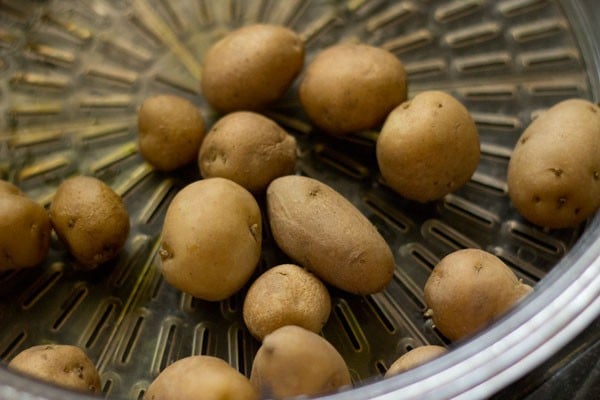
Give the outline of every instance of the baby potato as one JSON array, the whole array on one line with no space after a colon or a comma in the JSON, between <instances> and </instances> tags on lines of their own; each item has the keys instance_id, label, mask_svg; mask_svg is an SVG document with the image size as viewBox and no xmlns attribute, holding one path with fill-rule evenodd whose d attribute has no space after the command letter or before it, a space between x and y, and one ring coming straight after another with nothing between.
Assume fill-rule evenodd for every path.
<instances>
[{"instance_id":1,"label":"baby potato","mask_svg":"<svg viewBox=\"0 0 600 400\"><path fill-rule=\"evenodd\" d=\"M245 110L254 111L263 109L281 97L290 86L303 67L304 61L304 43L296 33L282 26L263 24L253 24L234 30L213 45L204 55L201 83L203 96L212 107L222 113Z\"/></svg>"},{"instance_id":2,"label":"baby potato","mask_svg":"<svg viewBox=\"0 0 600 400\"><path fill-rule=\"evenodd\" d=\"M393 362L389 369L386 371L385 376L387 378L401 373L414 368L434 359L448 352L448 350L444 347L436 345L425 345L413 349L403 355Z\"/></svg>"},{"instance_id":3,"label":"baby potato","mask_svg":"<svg viewBox=\"0 0 600 400\"><path fill-rule=\"evenodd\" d=\"M252 192L263 192L272 180L280 176L292 174L295 168L297 153L296 140L272 120L257 113L240 111L226 115L214 124L204 141L200 149L198 160L200 171L203 177L221 177L230 179Z\"/></svg>"},{"instance_id":4,"label":"baby potato","mask_svg":"<svg viewBox=\"0 0 600 400\"><path fill-rule=\"evenodd\" d=\"M182 97L172 95L163 94L150 97L144 100L138 112L138 128L139 150L144 159L158 170L171 171L193 162L196 158L205 134L205 125L201 114L194 104Z\"/></svg>"},{"instance_id":5,"label":"baby potato","mask_svg":"<svg viewBox=\"0 0 600 400\"><path fill-rule=\"evenodd\" d=\"M431 316L436 327L445 337L453 341L465 338L479 331L504 314L520 300L533 290L530 286L522 283L515 275L512 270L497 257L487 252L477 249L463 249L451 253L443 258L434 268L425 285L424 296L428 309L427 314Z\"/></svg>"},{"instance_id":6,"label":"baby potato","mask_svg":"<svg viewBox=\"0 0 600 400\"><path fill-rule=\"evenodd\" d=\"M167 210L162 231L162 240L159 252L162 274L166 281L176 288L200 299L214 301L226 299L239 290L249 279L256 267L261 254L262 230L260 209L252 194L233 181L223 178L209 178L192 183L182 189L173 199Z\"/></svg>"},{"instance_id":7,"label":"baby potato","mask_svg":"<svg viewBox=\"0 0 600 400\"><path fill-rule=\"evenodd\" d=\"M44 207L30 199L15 186L7 181L0 181L0 271L32 267L42 262L48 253L51 234L51 226L49 217Z\"/></svg>"},{"instance_id":8,"label":"baby potato","mask_svg":"<svg viewBox=\"0 0 600 400\"><path fill-rule=\"evenodd\" d=\"M101 383L100 376L94 364L79 347L70 345L37 345L24 350L15 356L8 365L8 368L47 382L71 389L95 393L99 393Z\"/></svg>"},{"instance_id":9,"label":"baby potato","mask_svg":"<svg viewBox=\"0 0 600 400\"><path fill-rule=\"evenodd\" d=\"M367 218L349 201L330 187L312 178L292 175L275 179L267 189L267 208L270 225L274 239L280 248L291 258L300 265L315 273L318 277L336 287L354 294L368 294L383 290L392 279L394 267L394 258L387 243Z\"/></svg>"},{"instance_id":10,"label":"baby potato","mask_svg":"<svg viewBox=\"0 0 600 400\"><path fill-rule=\"evenodd\" d=\"M251 372L250 381L260 392L263 397L267 398L280 399L302 395L309 396L316 396L331 393L345 386L352 385L349 371L344 360L337 350L322 337L315 333L300 327L290 325L279 328L266 336L254 359Z\"/></svg>"},{"instance_id":11,"label":"baby potato","mask_svg":"<svg viewBox=\"0 0 600 400\"><path fill-rule=\"evenodd\" d=\"M331 310L331 300L326 287L322 282L309 272L296 265L290 264L283 264L272 268L266 271L253 282L246 295L243 307L243 318L251 334L260 340L273 331L285 325L294 325L302 327L316 333L320 332L327 321Z\"/></svg>"},{"instance_id":12,"label":"baby potato","mask_svg":"<svg viewBox=\"0 0 600 400\"><path fill-rule=\"evenodd\" d=\"M507 176L508 192L513 205L524 218L535 224L549 228L567 228L576 226L594 214L600 207L600 107L586 100L580 99L569 99L555 105L542 114L527 127L515 146L509 163Z\"/></svg>"},{"instance_id":13,"label":"baby potato","mask_svg":"<svg viewBox=\"0 0 600 400\"><path fill-rule=\"evenodd\" d=\"M425 91L394 109L386 119L376 144L376 155L381 174L388 185L402 196L423 203L439 199L463 186L469 180L476 169L480 158L479 135L474 122L466 108L453 97L443 92L435 91Z\"/></svg>"},{"instance_id":14,"label":"baby potato","mask_svg":"<svg viewBox=\"0 0 600 400\"><path fill-rule=\"evenodd\" d=\"M126 243L130 228L129 216L120 196L111 189L107 184L96 178L88 176L77 176L63 181L59 186L52 200L50 208L50 220L58 237L66 246L81 268L92 269L116 257Z\"/></svg>"},{"instance_id":15,"label":"baby potato","mask_svg":"<svg viewBox=\"0 0 600 400\"><path fill-rule=\"evenodd\" d=\"M217 400L226 399L259 400L258 392L245 376L236 370L223 360L212 356L191 356L179 360L165 368L151 384L144 395L144 400L194 400L198 399Z\"/></svg>"},{"instance_id":16,"label":"baby potato","mask_svg":"<svg viewBox=\"0 0 600 400\"><path fill-rule=\"evenodd\" d=\"M390 111L405 100L407 95L407 82L405 70L400 60L387 50L363 44L337 44L320 52L307 68L299 88L300 101L304 110L312 122L326 133L337 135L344 135L349 133L378 127L384 120Z\"/></svg>"}]
</instances>

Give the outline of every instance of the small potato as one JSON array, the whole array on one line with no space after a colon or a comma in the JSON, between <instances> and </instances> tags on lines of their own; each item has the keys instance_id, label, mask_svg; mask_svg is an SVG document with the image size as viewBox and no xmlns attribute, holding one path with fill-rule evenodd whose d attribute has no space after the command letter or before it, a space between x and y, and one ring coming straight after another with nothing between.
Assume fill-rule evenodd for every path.
<instances>
[{"instance_id":1,"label":"small potato","mask_svg":"<svg viewBox=\"0 0 600 400\"><path fill-rule=\"evenodd\" d=\"M222 178L209 178L192 183L181 190L174 198L167 210L162 231L162 240L159 252L162 274L166 281L176 288L202 300L215 301L226 299L239 290L249 279L256 267L261 254L262 230L260 209L252 194L233 181Z\"/></svg>"},{"instance_id":2,"label":"small potato","mask_svg":"<svg viewBox=\"0 0 600 400\"><path fill-rule=\"evenodd\" d=\"M533 223L544 227L556 229L574 227L593 215L600 207L600 106L582 99L570 99L559 103L544 112L526 128L515 147L509 163L507 181L509 195L514 206L523 217Z\"/></svg>"},{"instance_id":3,"label":"small potato","mask_svg":"<svg viewBox=\"0 0 600 400\"><path fill-rule=\"evenodd\" d=\"M445 347L434 345L425 345L413 349L401 356L390 366L385 375L386 378L393 376L414 368L434 359L448 352L448 351Z\"/></svg>"},{"instance_id":4,"label":"small potato","mask_svg":"<svg viewBox=\"0 0 600 400\"><path fill-rule=\"evenodd\" d=\"M256 24L243 27L233 31L217 42L204 55L201 85L203 96L211 106L221 113L244 110L255 111L263 109L282 96L302 69L304 62L304 44L300 37L294 32L282 26L262 24Z\"/></svg>"},{"instance_id":5,"label":"small potato","mask_svg":"<svg viewBox=\"0 0 600 400\"><path fill-rule=\"evenodd\" d=\"M291 264L286 264L272 267L255 280L247 292L243 307L243 318L251 334L260 340L273 331L285 325L296 325L317 333L321 331L329 317L331 309L331 300L327 289L323 283L310 273L298 266Z\"/></svg>"},{"instance_id":6,"label":"small potato","mask_svg":"<svg viewBox=\"0 0 600 400\"><path fill-rule=\"evenodd\" d=\"M8 368L47 382L71 389L95 393L99 393L101 383L100 376L94 364L80 348L72 345L38 345L29 348L16 355L8 365Z\"/></svg>"},{"instance_id":7,"label":"small potato","mask_svg":"<svg viewBox=\"0 0 600 400\"><path fill-rule=\"evenodd\" d=\"M273 236L277 244L285 253L299 264L311 271L326 282L343 290L356 294L368 294L383 290L392 279L394 267L394 258L387 243L367 218L350 202L330 187L312 178L291 175L275 179L267 188L267 210Z\"/></svg>"},{"instance_id":8,"label":"small potato","mask_svg":"<svg viewBox=\"0 0 600 400\"><path fill-rule=\"evenodd\" d=\"M203 118L196 106L186 99L172 95L158 95L145 99L138 112L138 123L139 145L140 152L144 159L158 170L171 171L193 162L196 158L205 134L205 126Z\"/></svg>"},{"instance_id":9,"label":"small potato","mask_svg":"<svg viewBox=\"0 0 600 400\"><path fill-rule=\"evenodd\" d=\"M300 100L303 108L312 122L328 134L342 135L363 130L375 128L382 123L390 111L405 100L407 95L407 82L405 70L399 59L390 52L384 49L362 44L337 44L322 51L309 65L299 87Z\"/></svg>"},{"instance_id":10,"label":"small potato","mask_svg":"<svg viewBox=\"0 0 600 400\"><path fill-rule=\"evenodd\" d=\"M263 192L272 180L280 176L292 174L295 168L297 153L296 140L273 121L257 113L240 111L228 114L215 123L201 146L198 160L200 171L203 177L221 177L230 179L252 192Z\"/></svg>"},{"instance_id":11,"label":"small potato","mask_svg":"<svg viewBox=\"0 0 600 400\"><path fill-rule=\"evenodd\" d=\"M50 219L57 235L77 261L80 268L91 269L116 257L126 243L130 228L129 216L120 196L107 185L97 178L86 176L78 176L63 181L59 186L55 194L50 207Z\"/></svg>"},{"instance_id":12,"label":"small potato","mask_svg":"<svg viewBox=\"0 0 600 400\"><path fill-rule=\"evenodd\" d=\"M480 158L479 135L474 122L466 108L451 96L443 92L433 91L425 91L394 109L386 119L376 144L376 157L382 175L387 184L397 192L406 198L420 202L426 202L437 200L461 187L469 180L476 169Z\"/></svg>"},{"instance_id":13,"label":"small potato","mask_svg":"<svg viewBox=\"0 0 600 400\"><path fill-rule=\"evenodd\" d=\"M195 400L199 399L214 400L232 399L241 400L258 400L259 396L257 391L247 378L221 359L210 356L191 356L179 360L165 368L151 384L144 395L144 400Z\"/></svg>"},{"instance_id":14,"label":"small potato","mask_svg":"<svg viewBox=\"0 0 600 400\"><path fill-rule=\"evenodd\" d=\"M479 331L504 314L533 289L519 280L510 268L494 255L478 249L462 249L454 252L446 256L436 265L426 283L424 290L424 298L429 309L427 313L432 316L433 321L438 330L447 338L454 341L465 338Z\"/></svg>"},{"instance_id":15,"label":"small potato","mask_svg":"<svg viewBox=\"0 0 600 400\"><path fill-rule=\"evenodd\" d=\"M300 327L290 325L278 329L266 336L254 359L250 378L250 382L258 389L264 398L280 399L302 395L313 396L331 393L345 386L352 385L349 371L343 358L333 346L322 337L315 333Z\"/></svg>"}]
</instances>

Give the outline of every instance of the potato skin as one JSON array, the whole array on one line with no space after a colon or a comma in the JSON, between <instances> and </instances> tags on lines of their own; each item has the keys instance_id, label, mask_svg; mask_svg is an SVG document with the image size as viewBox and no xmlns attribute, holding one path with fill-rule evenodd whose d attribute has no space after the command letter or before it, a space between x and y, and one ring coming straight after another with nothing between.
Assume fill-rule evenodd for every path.
<instances>
[{"instance_id":1,"label":"potato skin","mask_svg":"<svg viewBox=\"0 0 600 400\"><path fill-rule=\"evenodd\" d=\"M8 365L8 368L12 369L47 382L71 389L96 393L100 393L101 382L99 374L94 364L80 348L72 345L56 345L37 345L24 350L15 356Z\"/></svg>"},{"instance_id":2,"label":"potato skin","mask_svg":"<svg viewBox=\"0 0 600 400\"><path fill-rule=\"evenodd\" d=\"M354 205L330 187L312 178L292 175L275 179L267 189L267 208L270 225L274 239L280 248L291 258L326 282L343 290L356 294L368 294L383 290L392 279L394 266L394 259L390 248L374 226Z\"/></svg>"},{"instance_id":3,"label":"potato skin","mask_svg":"<svg viewBox=\"0 0 600 400\"><path fill-rule=\"evenodd\" d=\"M295 168L297 155L297 149L296 140L272 120L257 113L240 111L229 114L223 117L214 124L204 141L200 149L198 160L200 171L203 177L221 177L231 179L252 192L263 192L271 181L277 177L292 174Z\"/></svg>"},{"instance_id":4,"label":"potato skin","mask_svg":"<svg viewBox=\"0 0 600 400\"><path fill-rule=\"evenodd\" d=\"M200 299L211 301L223 300L238 291L249 279L256 267L261 254L262 230L260 209L252 194L233 181L222 178L209 178L192 183L181 190L172 201L167 210L162 231L162 240L159 254L161 261L161 271L166 281L178 289Z\"/></svg>"},{"instance_id":5,"label":"potato skin","mask_svg":"<svg viewBox=\"0 0 600 400\"><path fill-rule=\"evenodd\" d=\"M435 326L444 336L453 341L465 338L479 331L506 312L533 289L519 280L508 266L503 263L499 258L487 252L477 249L463 249L451 253L443 258L435 267L425 285L424 292L424 297Z\"/></svg>"},{"instance_id":6,"label":"potato skin","mask_svg":"<svg viewBox=\"0 0 600 400\"><path fill-rule=\"evenodd\" d=\"M300 101L310 120L325 132L334 135L342 135L376 127L382 123L390 111L406 99L407 91L407 82L405 70L400 60L387 50L363 44L338 44L321 51L307 68L299 88Z\"/></svg>"},{"instance_id":7,"label":"potato skin","mask_svg":"<svg viewBox=\"0 0 600 400\"><path fill-rule=\"evenodd\" d=\"M527 127L514 148L509 164L507 179L509 195L514 206L523 217L533 223L548 228L567 228L576 226L594 214L600 207L600 106L581 99L569 99L555 105L542 114Z\"/></svg>"},{"instance_id":8,"label":"potato skin","mask_svg":"<svg viewBox=\"0 0 600 400\"><path fill-rule=\"evenodd\" d=\"M203 96L213 108L222 113L245 110L254 111L263 109L282 96L302 69L304 62L304 43L296 33L282 26L263 24L253 24L234 30L213 45L204 55L201 87Z\"/></svg>"},{"instance_id":9,"label":"potato skin","mask_svg":"<svg viewBox=\"0 0 600 400\"><path fill-rule=\"evenodd\" d=\"M413 349L403 355L396 360L385 373L386 378L393 376L414 368L434 359L448 352L448 350L444 347L436 345L425 345Z\"/></svg>"},{"instance_id":10,"label":"potato skin","mask_svg":"<svg viewBox=\"0 0 600 400\"><path fill-rule=\"evenodd\" d=\"M250 381L260 392L263 397L278 399L302 395L311 396L320 395L333 392L345 386L351 385L351 379L345 361L335 348L320 335L297 326L290 325L279 328L266 336L254 359L251 372Z\"/></svg>"},{"instance_id":11,"label":"potato skin","mask_svg":"<svg viewBox=\"0 0 600 400\"><path fill-rule=\"evenodd\" d=\"M386 119L376 144L376 155L381 174L388 185L404 197L423 203L437 200L461 187L469 180L476 169L480 158L480 148L478 131L467 109L453 97L443 92L435 91L425 91L394 109Z\"/></svg>"}]
</instances>

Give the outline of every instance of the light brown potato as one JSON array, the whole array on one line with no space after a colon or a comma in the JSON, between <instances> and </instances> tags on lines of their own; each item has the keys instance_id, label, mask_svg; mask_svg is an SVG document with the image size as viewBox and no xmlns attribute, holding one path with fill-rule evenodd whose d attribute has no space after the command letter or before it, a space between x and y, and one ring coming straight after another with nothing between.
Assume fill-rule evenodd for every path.
<instances>
[{"instance_id":1,"label":"light brown potato","mask_svg":"<svg viewBox=\"0 0 600 400\"><path fill-rule=\"evenodd\" d=\"M30 199L15 186L5 181L0 181L0 271L32 267L42 262L48 253L51 234L51 224L46 210L39 204Z\"/></svg>"},{"instance_id":2,"label":"light brown potato","mask_svg":"<svg viewBox=\"0 0 600 400\"><path fill-rule=\"evenodd\" d=\"M258 400L259 396L257 391L247 378L221 359L210 356L191 356L179 360L165 368L151 384L144 395L144 400L195 400L199 399L216 400L226 399L253 400Z\"/></svg>"},{"instance_id":3,"label":"light brown potato","mask_svg":"<svg viewBox=\"0 0 600 400\"><path fill-rule=\"evenodd\" d=\"M261 341L268 334L285 325L293 325L300 326L318 334L328 320L331 309L331 300L327 289L323 283L309 272L296 265L290 264L282 264L269 269L255 280L249 289L245 298L243 308L243 317L246 325L252 335Z\"/></svg>"},{"instance_id":4,"label":"light brown potato","mask_svg":"<svg viewBox=\"0 0 600 400\"><path fill-rule=\"evenodd\" d=\"M357 294L368 294L383 290L392 279L394 266L394 259L390 248L374 226L370 222L355 206L332 188L312 178L291 175L275 179L267 188L267 211L273 237L280 248L291 258L326 282L343 290Z\"/></svg>"},{"instance_id":5,"label":"light brown potato","mask_svg":"<svg viewBox=\"0 0 600 400\"><path fill-rule=\"evenodd\" d=\"M197 155L205 134L205 124L202 116L194 104L184 98L172 95L162 94L145 99L138 112L138 135L140 152L144 159L158 170L171 171L191 163L196 159Z\"/></svg>"},{"instance_id":6,"label":"light brown potato","mask_svg":"<svg viewBox=\"0 0 600 400\"><path fill-rule=\"evenodd\" d=\"M454 252L444 257L435 267L425 285L424 292L425 301L429 310L427 312L432 318L437 329L447 338L454 341L468 337L479 331L504 314L520 300L533 290L530 286L522 283L509 268L497 257L487 252L477 249L462 249Z\"/></svg>"},{"instance_id":7,"label":"light brown potato","mask_svg":"<svg viewBox=\"0 0 600 400\"><path fill-rule=\"evenodd\" d=\"M300 327L290 325L278 329L266 336L254 359L250 378L250 382L256 387L265 398L281 399L300 395L313 396L331 393L351 384L350 374L343 358L333 346L322 337L315 333Z\"/></svg>"},{"instance_id":8,"label":"light brown potato","mask_svg":"<svg viewBox=\"0 0 600 400\"><path fill-rule=\"evenodd\" d=\"M37 345L24 350L15 356L8 365L9 368L35 378L67 388L80 391L99 393L101 382L99 374L94 364L83 351L79 347L70 345L52 345Z\"/></svg>"},{"instance_id":9,"label":"light brown potato","mask_svg":"<svg viewBox=\"0 0 600 400\"><path fill-rule=\"evenodd\" d=\"M474 122L466 108L453 97L443 92L433 91L425 91L394 109L386 119L376 144L376 155L381 174L388 185L406 198L420 202L427 202L437 200L463 186L471 178L477 167L480 157L479 135Z\"/></svg>"},{"instance_id":10,"label":"light brown potato","mask_svg":"<svg viewBox=\"0 0 600 400\"><path fill-rule=\"evenodd\" d=\"M282 26L263 24L253 24L234 30L213 45L204 55L201 83L202 94L209 104L221 113L244 110L253 111L264 109L282 96L302 69L304 61L304 43L295 32Z\"/></svg>"},{"instance_id":11,"label":"light brown potato","mask_svg":"<svg viewBox=\"0 0 600 400\"><path fill-rule=\"evenodd\" d=\"M203 177L221 177L231 179L252 192L263 192L270 182L277 177L292 174L295 168L297 148L296 140L272 120L257 113L240 111L228 114L215 123L203 143L200 150L198 160L200 171Z\"/></svg>"},{"instance_id":12,"label":"light brown potato","mask_svg":"<svg viewBox=\"0 0 600 400\"><path fill-rule=\"evenodd\" d=\"M378 127L384 120L390 111L405 100L407 95L407 82L405 70L400 60L387 50L363 44L338 44L321 51L307 68L299 88L300 101L305 112L313 123L328 134L340 135Z\"/></svg>"},{"instance_id":13,"label":"light brown potato","mask_svg":"<svg viewBox=\"0 0 600 400\"><path fill-rule=\"evenodd\" d=\"M215 301L226 299L239 290L249 279L256 267L261 254L262 230L260 209L252 194L233 181L222 178L209 178L192 183L181 190L175 197L167 209L162 232L162 240L159 254L161 261L161 271L166 281L176 288L202 300Z\"/></svg>"},{"instance_id":14,"label":"light brown potato","mask_svg":"<svg viewBox=\"0 0 600 400\"><path fill-rule=\"evenodd\" d=\"M414 368L434 359L448 352L448 350L444 347L436 345L425 345L413 349L403 355L393 362L389 369L386 371L385 376L387 378L401 373Z\"/></svg>"},{"instance_id":15,"label":"light brown potato","mask_svg":"<svg viewBox=\"0 0 600 400\"><path fill-rule=\"evenodd\" d=\"M509 195L514 206L523 217L537 225L549 228L567 228L576 226L594 214L600 207L600 106L582 99L570 99L559 103L544 112L528 126L515 146L509 163L507 181Z\"/></svg>"},{"instance_id":16,"label":"light brown potato","mask_svg":"<svg viewBox=\"0 0 600 400\"><path fill-rule=\"evenodd\" d=\"M58 237L66 246L81 268L92 269L116 257L124 246L127 240L130 228L129 216L121 197L106 184L97 178L86 176L77 176L63 181L59 186L53 198L50 208L50 220Z\"/></svg>"}]
</instances>

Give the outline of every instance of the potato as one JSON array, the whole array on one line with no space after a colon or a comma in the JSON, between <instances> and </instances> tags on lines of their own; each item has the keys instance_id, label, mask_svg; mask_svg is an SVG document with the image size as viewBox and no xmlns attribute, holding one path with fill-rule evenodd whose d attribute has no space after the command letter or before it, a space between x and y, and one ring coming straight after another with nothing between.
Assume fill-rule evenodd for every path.
<instances>
[{"instance_id":1,"label":"potato","mask_svg":"<svg viewBox=\"0 0 600 400\"><path fill-rule=\"evenodd\" d=\"M204 97L213 108L222 113L245 110L254 111L263 109L281 97L290 86L303 67L304 61L304 44L300 37L294 32L282 26L263 24L253 24L234 30L213 45L204 55L201 88Z\"/></svg>"},{"instance_id":2,"label":"potato","mask_svg":"<svg viewBox=\"0 0 600 400\"><path fill-rule=\"evenodd\" d=\"M172 95L162 94L145 99L138 111L138 132L139 150L144 159L158 170L171 171L193 162L196 158L205 134L205 126L203 118L196 106L185 98Z\"/></svg>"},{"instance_id":3,"label":"potato","mask_svg":"<svg viewBox=\"0 0 600 400\"><path fill-rule=\"evenodd\" d=\"M67 179L60 184L52 200L50 208L50 220L59 239L64 242L72 256L77 260L77 266L86 269L92 269L116 257L125 245L130 229L129 215L120 196L116 193L106 184L97 178L86 176L78 176Z\"/></svg>"},{"instance_id":4,"label":"potato","mask_svg":"<svg viewBox=\"0 0 600 400\"><path fill-rule=\"evenodd\" d=\"M326 133L340 135L378 127L384 120L390 111L405 100L407 95L407 82L405 70L400 60L387 50L363 44L337 44L321 51L309 65L299 87L299 94L302 107L312 122Z\"/></svg>"},{"instance_id":5,"label":"potato","mask_svg":"<svg viewBox=\"0 0 600 400\"><path fill-rule=\"evenodd\" d=\"M297 153L296 140L273 121L257 113L240 111L228 114L215 123L203 143L200 150L198 160L200 171L203 177L221 177L231 179L252 192L263 192L272 180L280 176L292 174L295 168Z\"/></svg>"},{"instance_id":6,"label":"potato","mask_svg":"<svg viewBox=\"0 0 600 400\"><path fill-rule=\"evenodd\" d=\"M505 313L519 301L533 290L529 285L524 284L518 279L510 268L494 255L478 249L464 249L453 252L442 259L434 268L425 285L424 296L428 309L427 314L431 316L436 327L445 337L453 341L465 338L477 332Z\"/></svg>"},{"instance_id":7,"label":"potato","mask_svg":"<svg viewBox=\"0 0 600 400\"><path fill-rule=\"evenodd\" d=\"M403 355L396 360L392 364L385 374L386 378L396 375L421 365L438 357L448 352L448 350L444 347L436 345L425 345L413 349Z\"/></svg>"},{"instance_id":8,"label":"potato","mask_svg":"<svg viewBox=\"0 0 600 400\"><path fill-rule=\"evenodd\" d=\"M52 345L37 345L24 350L15 356L8 365L8 368L47 382L71 389L99 393L101 383L100 376L94 364L78 346L50 344Z\"/></svg>"},{"instance_id":9,"label":"potato","mask_svg":"<svg viewBox=\"0 0 600 400\"><path fill-rule=\"evenodd\" d=\"M259 400L258 392L250 383L247 378L224 361L218 358L210 356L190 356L179 360L165 368L151 384L144 395L144 400L194 400L198 399L217 400L226 399Z\"/></svg>"},{"instance_id":10,"label":"potato","mask_svg":"<svg viewBox=\"0 0 600 400\"><path fill-rule=\"evenodd\" d=\"M252 194L233 181L223 178L209 178L189 184L176 195L167 210L162 231L162 240L159 252L162 274L166 281L176 288L202 300L214 301L226 299L239 290L249 279L256 267L261 254L262 230L260 209Z\"/></svg>"},{"instance_id":11,"label":"potato","mask_svg":"<svg viewBox=\"0 0 600 400\"><path fill-rule=\"evenodd\" d=\"M330 187L312 178L291 175L275 179L267 189L267 208L270 225L274 239L283 251L300 265L315 273L321 279L343 290L356 294L368 294L383 290L392 279L394 267L394 259L390 248L374 226L354 205Z\"/></svg>"},{"instance_id":12,"label":"potato","mask_svg":"<svg viewBox=\"0 0 600 400\"><path fill-rule=\"evenodd\" d=\"M515 146L509 163L507 176L508 192L513 205L524 218L535 224L549 228L567 228L576 226L594 214L600 207L600 106L582 99L569 99L555 105L542 114L527 127Z\"/></svg>"},{"instance_id":13,"label":"potato","mask_svg":"<svg viewBox=\"0 0 600 400\"><path fill-rule=\"evenodd\" d=\"M15 186L5 181L0 181L0 271L32 267L42 262L48 253L51 234L51 224L46 210L39 204L30 199Z\"/></svg>"},{"instance_id":14,"label":"potato","mask_svg":"<svg viewBox=\"0 0 600 400\"><path fill-rule=\"evenodd\" d=\"M299 395L314 396L333 392L345 386L351 385L351 379L345 361L335 348L322 337L315 333L300 327L289 325L280 328L266 336L254 359L251 372L250 381L261 393L264 398L280 399Z\"/></svg>"},{"instance_id":15,"label":"potato","mask_svg":"<svg viewBox=\"0 0 600 400\"><path fill-rule=\"evenodd\" d=\"M439 199L463 186L469 180L476 169L480 158L479 135L474 122L466 108L453 97L443 92L435 91L425 91L394 109L386 119L376 144L376 156L380 171L386 183L394 190L406 198L423 203Z\"/></svg>"},{"instance_id":16,"label":"potato","mask_svg":"<svg viewBox=\"0 0 600 400\"><path fill-rule=\"evenodd\" d=\"M323 283L309 272L296 265L290 264L282 264L274 267L266 271L253 282L246 295L243 307L243 315L244 321L251 334L260 340L273 331L285 325L296 325L317 333L321 331L329 317L331 309L331 300L327 289Z\"/></svg>"}]
</instances>

